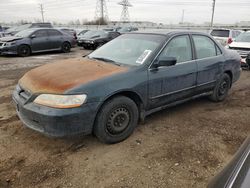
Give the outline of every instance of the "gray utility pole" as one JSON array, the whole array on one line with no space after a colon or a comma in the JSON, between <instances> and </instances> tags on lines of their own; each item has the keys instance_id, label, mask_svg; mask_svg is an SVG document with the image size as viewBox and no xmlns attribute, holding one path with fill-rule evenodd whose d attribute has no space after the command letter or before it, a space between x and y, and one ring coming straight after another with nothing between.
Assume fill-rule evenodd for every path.
<instances>
[{"instance_id":1,"label":"gray utility pole","mask_svg":"<svg viewBox=\"0 0 250 188\"><path fill-rule=\"evenodd\" d=\"M43 4L40 4L39 6L42 18L42 22L44 23L44 9Z\"/></svg>"},{"instance_id":2,"label":"gray utility pole","mask_svg":"<svg viewBox=\"0 0 250 188\"><path fill-rule=\"evenodd\" d=\"M95 18L98 19L99 19L99 23L101 22L105 22L103 21L108 20L108 13L107 9L106 2L105 0L97 0L96 7Z\"/></svg>"},{"instance_id":3,"label":"gray utility pole","mask_svg":"<svg viewBox=\"0 0 250 188\"><path fill-rule=\"evenodd\" d=\"M117 4L121 5L123 7L122 10L121 17L121 21L125 22L129 22L129 14L128 7L132 7L132 6L129 2L128 0L123 0Z\"/></svg>"},{"instance_id":4,"label":"gray utility pole","mask_svg":"<svg viewBox=\"0 0 250 188\"><path fill-rule=\"evenodd\" d=\"M183 8L182 13L181 23L183 24L184 23L184 19L185 11Z\"/></svg>"},{"instance_id":5,"label":"gray utility pole","mask_svg":"<svg viewBox=\"0 0 250 188\"><path fill-rule=\"evenodd\" d=\"M211 26L210 24L211 30L213 28L214 16L215 8L216 0L213 0L212 11Z\"/></svg>"}]
</instances>

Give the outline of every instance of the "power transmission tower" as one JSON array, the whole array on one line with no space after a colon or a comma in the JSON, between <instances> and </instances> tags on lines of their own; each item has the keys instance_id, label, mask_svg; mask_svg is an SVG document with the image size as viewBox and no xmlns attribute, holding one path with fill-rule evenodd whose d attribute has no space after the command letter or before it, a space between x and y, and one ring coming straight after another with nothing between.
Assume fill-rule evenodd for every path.
<instances>
[{"instance_id":1,"label":"power transmission tower","mask_svg":"<svg viewBox=\"0 0 250 188\"><path fill-rule=\"evenodd\" d=\"M215 8L216 0L213 0L212 11L211 26L210 24L212 30L213 27L214 17Z\"/></svg>"},{"instance_id":2,"label":"power transmission tower","mask_svg":"<svg viewBox=\"0 0 250 188\"><path fill-rule=\"evenodd\" d=\"M99 20L99 26L101 21L101 23L104 23L106 21L108 21L108 13L107 9L106 2L105 0L97 0L96 7L95 18Z\"/></svg>"},{"instance_id":3,"label":"power transmission tower","mask_svg":"<svg viewBox=\"0 0 250 188\"><path fill-rule=\"evenodd\" d=\"M44 9L43 4L39 4L39 6L42 18L42 22L44 23Z\"/></svg>"},{"instance_id":4,"label":"power transmission tower","mask_svg":"<svg viewBox=\"0 0 250 188\"><path fill-rule=\"evenodd\" d=\"M125 22L129 22L130 18L129 19L129 14L128 7L132 7L132 6L131 2L130 4L128 0L123 0L117 4L121 5L123 7L122 10L121 17L121 21Z\"/></svg>"}]
</instances>

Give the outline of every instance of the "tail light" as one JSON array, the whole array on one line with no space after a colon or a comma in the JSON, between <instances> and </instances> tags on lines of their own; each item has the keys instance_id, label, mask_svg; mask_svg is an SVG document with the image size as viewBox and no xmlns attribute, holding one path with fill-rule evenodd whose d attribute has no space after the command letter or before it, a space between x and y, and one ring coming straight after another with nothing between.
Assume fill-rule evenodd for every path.
<instances>
[{"instance_id":1,"label":"tail light","mask_svg":"<svg viewBox=\"0 0 250 188\"><path fill-rule=\"evenodd\" d=\"M231 37L229 38L228 39L227 43L230 44L233 42L232 38Z\"/></svg>"}]
</instances>

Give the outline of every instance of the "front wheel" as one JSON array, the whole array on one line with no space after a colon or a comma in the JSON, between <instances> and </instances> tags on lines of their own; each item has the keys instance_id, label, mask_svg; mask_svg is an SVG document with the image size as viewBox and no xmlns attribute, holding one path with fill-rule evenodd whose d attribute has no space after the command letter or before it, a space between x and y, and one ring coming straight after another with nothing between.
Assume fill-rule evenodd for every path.
<instances>
[{"instance_id":1,"label":"front wheel","mask_svg":"<svg viewBox=\"0 0 250 188\"><path fill-rule=\"evenodd\" d=\"M113 99L107 102L106 102L97 115L97 116L94 128L94 133L100 141L110 144L117 143L122 141L129 137L133 132L138 122L138 110L137 106L134 101L129 98L122 96L121 96L113 98Z\"/></svg>"},{"instance_id":2,"label":"front wheel","mask_svg":"<svg viewBox=\"0 0 250 188\"><path fill-rule=\"evenodd\" d=\"M66 42L63 43L61 48L62 52L66 53L70 52L71 48L71 47L70 43Z\"/></svg>"},{"instance_id":3,"label":"front wheel","mask_svg":"<svg viewBox=\"0 0 250 188\"><path fill-rule=\"evenodd\" d=\"M211 100L215 102L220 102L222 101L226 99L224 98L226 98L231 87L231 82L232 84L231 78L228 74L224 73L220 79L218 81L213 91L213 93L210 97Z\"/></svg>"},{"instance_id":4,"label":"front wheel","mask_svg":"<svg viewBox=\"0 0 250 188\"><path fill-rule=\"evenodd\" d=\"M18 47L18 55L22 57L26 57L30 55L31 54L31 50L29 46L25 45L22 45Z\"/></svg>"}]
</instances>

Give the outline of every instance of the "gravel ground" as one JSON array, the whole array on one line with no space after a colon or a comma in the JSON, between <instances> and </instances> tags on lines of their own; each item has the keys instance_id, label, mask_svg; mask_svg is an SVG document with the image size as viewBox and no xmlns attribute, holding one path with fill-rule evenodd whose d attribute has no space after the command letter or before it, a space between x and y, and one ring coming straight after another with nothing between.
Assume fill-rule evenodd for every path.
<instances>
[{"instance_id":1,"label":"gravel ground","mask_svg":"<svg viewBox=\"0 0 250 188\"><path fill-rule=\"evenodd\" d=\"M102 144L95 138L90 136L61 139L52 139L25 128L16 116L15 110L11 102L11 94L17 82L25 72L35 67L58 60L74 57L78 57L90 52L74 48L70 54L55 53L34 55L26 58L14 57L0 57L0 160L0 187L49 187L53 188L70 187L144 187L168 187L172 188L187 187L205 187L210 179L228 162L250 132L250 71L244 71L240 79L233 87L227 100L221 103L213 103L204 97L154 114L148 117L144 125L139 125L132 136L122 143L111 145Z\"/></svg>"}]
</instances>

